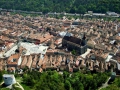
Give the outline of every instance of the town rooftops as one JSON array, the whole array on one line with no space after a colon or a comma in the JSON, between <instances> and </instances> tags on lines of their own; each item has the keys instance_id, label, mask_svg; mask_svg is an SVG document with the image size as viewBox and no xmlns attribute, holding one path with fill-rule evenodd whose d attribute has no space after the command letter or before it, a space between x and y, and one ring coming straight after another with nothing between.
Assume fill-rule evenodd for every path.
<instances>
[{"instance_id":1,"label":"town rooftops","mask_svg":"<svg viewBox=\"0 0 120 90\"><path fill-rule=\"evenodd\" d=\"M48 33L44 34L31 34L27 37L30 39L37 40L41 43L42 43L54 37L52 36L54 35L51 35Z\"/></svg>"}]
</instances>

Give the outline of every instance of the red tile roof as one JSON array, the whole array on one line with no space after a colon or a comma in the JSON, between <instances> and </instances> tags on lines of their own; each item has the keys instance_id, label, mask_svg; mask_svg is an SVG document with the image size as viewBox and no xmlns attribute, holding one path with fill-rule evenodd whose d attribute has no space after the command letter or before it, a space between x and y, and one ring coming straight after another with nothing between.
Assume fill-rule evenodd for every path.
<instances>
[{"instance_id":1,"label":"red tile roof","mask_svg":"<svg viewBox=\"0 0 120 90\"><path fill-rule=\"evenodd\" d=\"M36 65L38 57L36 54L35 57L33 60L32 64L32 68L36 68Z\"/></svg>"},{"instance_id":2,"label":"red tile roof","mask_svg":"<svg viewBox=\"0 0 120 90\"><path fill-rule=\"evenodd\" d=\"M29 69L31 67L32 61L32 56L30 56L32 55L28 56L28 60L26 65Z\"/></svg>"},{"instance_id":3,"label":"red tile roof","mask_svg":"<svg viewBox=\"0 0 120 90\"><path fill-rule=\"evenodd\" d=\"M9 65L17 65L18 64L18 60L20 56L20 54L14 54L12 55L8 58L7 63Z\"/></svg>"},{"instance_id":4,"label":"red tile roof","mask_svg":"<svg viewBox=\"0 0 120 90\"><path fill-rule=\"evenodd\" d=\"M27 56L23 56L23 60L21 66L21 68L24 68L26 66L27 60Z\"/></svg>"}]
</instances>

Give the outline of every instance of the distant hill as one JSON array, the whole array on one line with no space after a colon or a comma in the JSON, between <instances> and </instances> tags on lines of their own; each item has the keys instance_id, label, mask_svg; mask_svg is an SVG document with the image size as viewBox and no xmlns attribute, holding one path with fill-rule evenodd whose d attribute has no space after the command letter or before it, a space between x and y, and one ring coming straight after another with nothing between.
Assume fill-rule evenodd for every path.
<instances>
[{"instance_id":1,"label":"distant hill","mask_svg":"<svg viewBox=\"0 0 120 90\"><path fill-rule=\"evenodd\" d=\"M84 13L88 11L90 11L104 13L107 11L114 11L118 13L120 13L120 0L0 0L0 8L11 9L21 10L30 11L38 11L46 13L47 12L63 12L78 13Z\"/></svg>"}]
</instances>

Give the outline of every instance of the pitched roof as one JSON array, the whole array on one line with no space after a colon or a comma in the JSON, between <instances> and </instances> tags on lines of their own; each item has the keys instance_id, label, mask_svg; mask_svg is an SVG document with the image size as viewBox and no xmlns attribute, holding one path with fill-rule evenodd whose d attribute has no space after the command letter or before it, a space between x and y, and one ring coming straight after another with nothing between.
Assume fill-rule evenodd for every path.
<instances>
[{"instance_id":1,"label":"pitched roof","mask_svg":"<svg viewBox=\"0 0 120 90\"><path fill-rule=\"evenodd\" d=\"M66 40L72 42L76 44L81 44L81 39L71 36L70 37L68 36L64 36L63 40Z\"/></svg>"},{"instance_id":2,"label":"pitched roof","mask_svg":"<svg viewBox=\"0 0 120 90\"><path fill-rule=\"evenodd\" d=\"M30 56L32 55L28 56L28 60L26 64L27 67L30 68L32 63L32 56Z\"/></svg>"},{"instance_id":3,"label":"pitched roof","mask_svg":"<svg viewBox=\"0 0 120 90\"><path fill-rule=\"evenodd\" d=\"M18 64L18 60L20 56L20 54L16 53L18 54L14 54L9 57L7 61L7 64L10 65L17 65Z\"/></svg>"},{"instance_id":4,"label":"pitched roof","mask_svg":"<svg viewBox=\"0 0 120 90\"><path fill-rule=\"evenodd\" d=\"M32 68L36 68L36 65L38 57L37 55L34 55L34 58L32 64Z\"/></svg>"},{"instance_id":5,"label":"pitched roof","mask_svg":"<svg viewBox=\"0 0 120 90\"><path fill-rule=\"evenodd\" d=\"M24 68L26 66L27 62L27 56L23 56L23 58L22 56L23 60L21 64L21 68Z\"/></svg>"}]
</instances>

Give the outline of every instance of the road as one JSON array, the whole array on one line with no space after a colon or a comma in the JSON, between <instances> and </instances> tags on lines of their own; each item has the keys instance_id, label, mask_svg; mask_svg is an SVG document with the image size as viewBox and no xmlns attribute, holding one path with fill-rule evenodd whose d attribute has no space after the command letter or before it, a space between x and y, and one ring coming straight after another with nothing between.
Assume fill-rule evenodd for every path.
<instances>
[{"instance_id":1,"label":"road","mask_svg":"<svg viewBox=\"0 0 120 90\"><path fill-rule=\"evenodd\" d=\"M108 85L108 81L109 81L111 77L107 78L109 79L97 90L101 90L102 88L106 88Z\"/></svg>"},{"instance_id":2,"label":"road","mask_svg":"<svg viewBox=\"0 0 120 90\"><path fill-rule=\"evenodd\" d=\"M24 89L17 81L17 83L22 90L24 90Z\"/></svg>"},{"instance_id":3,"label":"road","mask_svg":"<svg viewBox=\"0 0 120 90\"><path fill-rule=\"evenodd\" d=\"M4 82L1 82L0 85L1 86Z\"/></svg>"}]
</instances>

